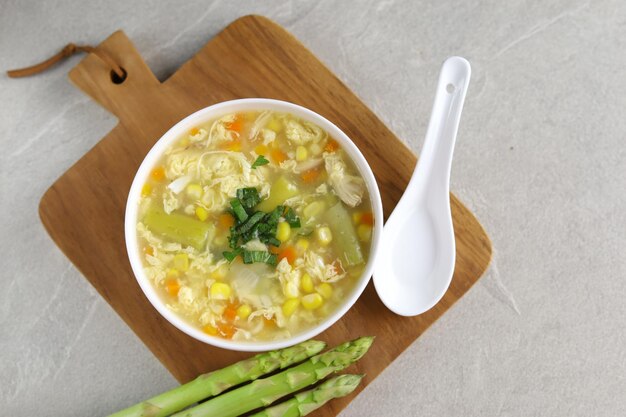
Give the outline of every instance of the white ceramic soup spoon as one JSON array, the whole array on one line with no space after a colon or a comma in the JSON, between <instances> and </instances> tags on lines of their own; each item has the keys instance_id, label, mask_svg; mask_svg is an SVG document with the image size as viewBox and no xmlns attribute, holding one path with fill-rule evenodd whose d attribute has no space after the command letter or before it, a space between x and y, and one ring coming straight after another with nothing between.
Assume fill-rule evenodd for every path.
<instances>
[{"instance_id":1,"label":"white ceramic soup spoon","mask_svg":"<svg viewBox=\"0 0 626 417\"><path fill-rule=\"evenodd\" d=\"M455 241L450 206L449 185L452 157L461 114L470 78L471 68L468 61L460 57L450 57L443 64L439 78L435 100L422 152L415 170L403 195L384 227L374 271L374 283L381 300L391 311L404 316L418 315L432 308L443 296L450 284L455 267Z\"/></svg>"}]
</instances>

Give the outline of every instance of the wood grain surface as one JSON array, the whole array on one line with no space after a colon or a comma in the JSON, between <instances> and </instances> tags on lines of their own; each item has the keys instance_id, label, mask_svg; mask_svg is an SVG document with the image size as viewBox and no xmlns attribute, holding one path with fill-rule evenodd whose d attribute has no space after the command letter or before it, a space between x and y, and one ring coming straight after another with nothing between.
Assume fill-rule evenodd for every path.
<instances>
[{"instance_id":1,"label":"wood grain surface","mask_svg":"<svg viewBox=\"0 0 626 417\"><path fill-rule=\"evenodd\" d=\"M355 142L371 165L380 187L386 217L391 212L407 184L417 158L364 104L300 43L281 27L263 17L247 16L234 21L162 84L157 80L123 32L117 31L100 45L127 71L128 77L120 84L113 83L109 69L91 53L71 71L70 78L78 87L119 118L119 124L45 192L40 204L40 216L48 232L61 249L122 318L178 380L182 382L250 355L211 347L189 337L165 321L150 304L135 281L126 254L123 223L126 198L135 172L146 153L165 131L185 116L199 109L221 101L247 97L264 97L290 101L312 109L335 123ZM348 371L367 374L361 387L370 382L395 358L418 337L477 281L489 264L491 253L490 241L478 221L455 197L451 196L457 253L455 274L449 290L439 304L426 313L414 318L403 318L388 311L379 300L371 283L354 307L337 323L318 337L332 345L363 335L376 335L376 341L370 352ZM316 416L335 416L355 395L332 402L317 412Z\"/></svg>"}]
</instances>

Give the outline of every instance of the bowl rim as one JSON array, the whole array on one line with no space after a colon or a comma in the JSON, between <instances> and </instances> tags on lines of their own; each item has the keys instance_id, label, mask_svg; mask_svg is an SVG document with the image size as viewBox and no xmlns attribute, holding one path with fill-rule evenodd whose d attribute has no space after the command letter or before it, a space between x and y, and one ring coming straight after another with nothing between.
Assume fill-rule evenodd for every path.
<instances>
[{"instance_id":1,"label":"bowl rim","mask_svg":"<svg viewBox=\"0 0 626 417\"><path fill-rule=\"evenodd\" d=\"M187 116L175 124L160 137L145 156L135 175L128 194L124 220L126 249L133 273L141 289L152 305L167 321L186 334L195 339L213 346L236 351L257 352L285 348L317 336L341 319L356 302L365 289L371 278L383 228L383 209L379 188L370 166L363 155L351 139L333 123L319 114L302 106L285 101L263 98L246 98L221 102L201 109ZM375 220L372 235L369 258L364 269L352 291L332 313L318 324L289 338L272 341L259 341L255 342L235 341L208 335L190 324L167 307L146 275L140 256L136 226L142 187L148 177L150 171L169 146L188 130L211 119L233 112L268 110L289 113L304 120L314 123L326 131L331 137L339 142L341 146L348 154L366 183Z\"/></svg>"}]
</instances>

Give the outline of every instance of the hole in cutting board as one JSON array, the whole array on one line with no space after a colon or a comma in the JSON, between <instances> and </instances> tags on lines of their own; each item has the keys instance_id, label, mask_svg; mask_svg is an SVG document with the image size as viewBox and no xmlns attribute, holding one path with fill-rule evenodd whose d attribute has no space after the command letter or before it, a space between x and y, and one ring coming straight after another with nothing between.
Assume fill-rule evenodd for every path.
<instances>
[{"instance_id":1,"label":"hole in cutting board","mask_svg":"<svg viewBox=\"0 0 626 417\"><path fill-rule=\"evenodd\" d=\"M446 89L447 92L451 94L455 91L455 86L452 84L447 84Z\"/></svg>"},{"instance_id":2,"label":"hole in cutting board","mask_svg":"<svg viewBox=\"0 0 626 417\"><path fill-rule=\"evenodd\" d=\"M125 69L121 67L122 72L123 72L122 76L120 76L112 70L111 73L110 71L111 81L115 84L121 84L125 81L127 77L127 73Z\"/></svg>"}]
</instances>

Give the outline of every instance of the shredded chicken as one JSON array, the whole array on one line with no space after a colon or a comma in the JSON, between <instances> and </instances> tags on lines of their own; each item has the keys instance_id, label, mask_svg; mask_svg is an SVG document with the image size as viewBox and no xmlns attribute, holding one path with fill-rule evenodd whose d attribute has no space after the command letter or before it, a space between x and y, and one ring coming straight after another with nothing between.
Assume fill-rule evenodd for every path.
<instances>
[{"instance_id":1,"label":"shredded chicken","mask_svg":"<svg viewBox=\"0 0 626 417\"><path fill-rule=\"evenodd\" d=\"M305 252L304 261L304 268L308 274L322 282L332 283L342 279L347 275L343 270L340 261L337 261L342 271L339 271L335 264L326 264L320 255L312 251Z\"/></svg>"},{"instance_id":2,"label":"shredded chicken","mask_svg":"<svg viewBox=\"0 0 626 417\"><path fill-rule=\"evenodd\" d=\"M188 137L190 142L193 143L198 143L203 141L207 139L209 135L209 133L204 129L199 129L196 133L192 135L190 134Z\"/></svg>"},{"instance_id":3,"label":"shredded chicken","mask_svg":"<svg viewBox=\"0 0 626 417\"><path fill-rule=\"evenodd\" d=\"M227 125L234 122L236 115L234 114L230 114L216 120L212 125L209 132L206 142L206 147L209 147L215 144L232 141L239 137L239 133L232 130L227 129Z\"/></svg>"},{"instance_id":4,"label":"shredded chicken","mask_svg":"<svg viewBox=\"0 0 626 417\"><path fill-rule=\"evenodd\" d=\"M332 187L336 195L347 205L351 207L355 207L361 203L365 190L365 184L363 179L357 176L348 174L346 164L341 157L339 152L333 153L324 153L325 167L328 177L328 181Z\"/></svg>"},{"instance_id":5,"label":"shredded chicken","mask_svg":"<svg viewBox=\"0 0 626 417\"><path fill-rule=\"evenodd\" d=\"M168 189L165 194L163 200L163 208L166 213L169 214L180 207L180 202L176 195L169 189Z\"/></svg>"},{"instance_id":6,"label":"shredded chicken","mask_svg":"<svg viewBox=\"0 0 626 417\"><path fill-rule=\"evenodd\" d=\"M319 142L327 136L326 132L316 125L305 121L301 122L291 119L287 119L285 126L285 133L288 140L293 143L299 145L303 145L315 142Z\"/></svg>"},{"instance_id":7,"label":"shredded chicken","mask_svg":"<svg viewBox=\"0 0 626 417\"><path fill-rule=\"evenodd\" d=\"M267 129L262 129L266 124L271 116L271 111L264 111L258 116L252 125L250 129L249 136L248 136L251 141L255 141L258 138L259 134L262 130L269 130ZM275 132L271 131L274 135L272 142L275 138ZM263 136L267 135L264 131Z\"/></svg>"},{"instance_id":8,"label":"shredded chicken","mask_svg":"<svg viewBox=\"0 0 626 417\"><path fill-rule=\"evenodd\" d=\"M289 263L285 257L278 264L276 268L277 276L282 286L284 296L287 298L295 298L299 296L300 278L300 272L298 269L294 269Z\"/></svg>"}]
</instances>

